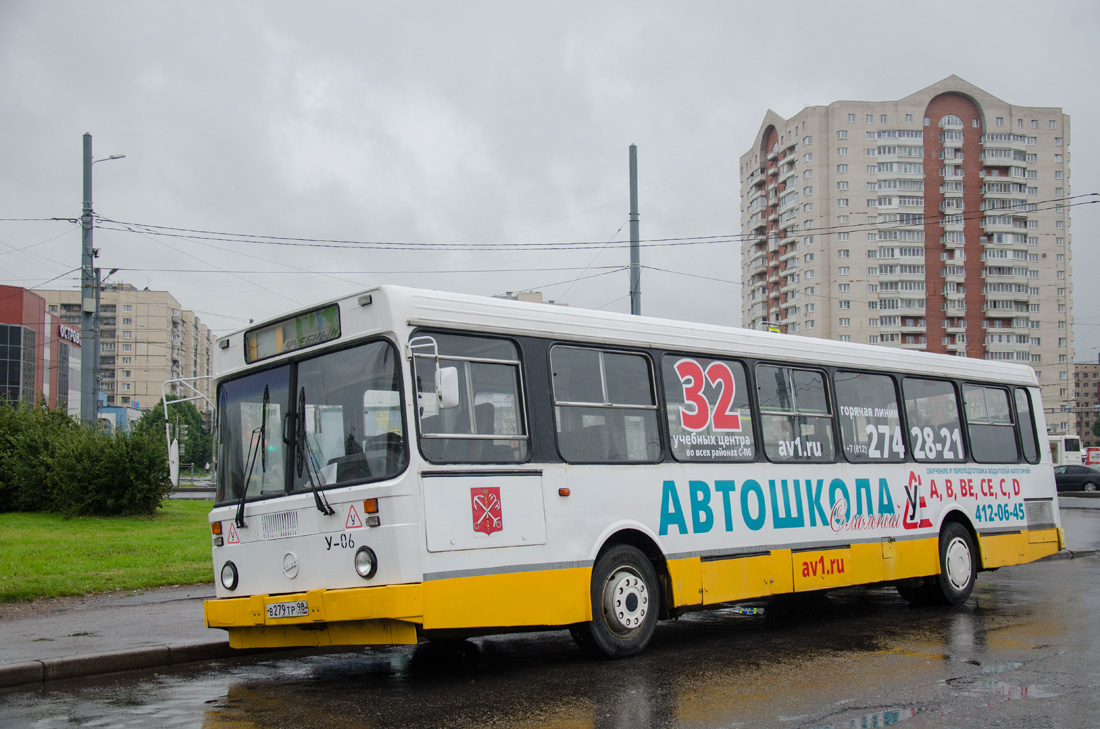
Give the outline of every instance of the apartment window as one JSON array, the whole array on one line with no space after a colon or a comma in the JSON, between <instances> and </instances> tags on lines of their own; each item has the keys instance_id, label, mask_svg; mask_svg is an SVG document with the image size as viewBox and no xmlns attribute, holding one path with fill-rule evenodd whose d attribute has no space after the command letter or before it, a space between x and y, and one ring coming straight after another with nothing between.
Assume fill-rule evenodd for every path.
<instances>
[{"instance_id":1,"label":"apartment window","mask_svg":"<svg viewBox=\"0 0 1100 729\"><path fill-rule=\"evenodd\" d=\"M812 153L805 153L804 156L804 161L808 162L813 160L812 159Z\"/></svg>"},{"instance_id":2,"label":"apartment window","mask_svg":"<svg viewBox=\"0 0 1100 729\"><path fill-rule=\"evenodd\" d=\"M838 275L850 275L850 267L846 266L839 266L837 270Z\"/></svg>"},{"instance_id":3,"label":"apartment window","mask_svg":"<svg viewBox=\"0 0 1100 729\"><path fill-rule=\"evenodd\" d=\"M1059 220L1055 223L1056 230L1057 229L1063 229L1064 225L1063 221Z\"/></svg>"},{"instance_id":4,"label":"apartment window","mask_svg":"<svg viewBox=\"0 0 1100 729\"><path fill-rule=\"evenodd\" d=\"M843 283L838 285L838 291L841 293L845 293L849 292L850 288L850 284Z\"/></svg>"},{"instance_id":5,"label":"apartment window","mask_svg":"<svg viewBox=\"0 0 1100 729\"><path fill-rule=\"evenodd\" d=\"M125 339L132 339L132 332L128 331L124 331L122 334L122 338Z\"/></svg>"},{"instance_id":6,"label":"apartment window","mask_svg":"<svg viewBox=\"0 0 1100 729\"><path fill-rule=\"evenodd\" d=\"M1058 162L1063 162L1063 155L1061 154L1055 154L1055 161Z\"/></svg>"},{"instance_id":7,"label":"apartment window","mask_svg":"<svg viewBox=\"0 0 1100 729\"><path fill-rule=\"evenodd\" d=\"M1021 118L1019 118L1018 121L1018 128L1023 128L1024 124L1024 120Z\"/></svg>"},{"instance_id":8,"label":"apartment window","mask_svg":"<svg viewBox=\"0 0 1100 729\"><path fill-rule=\"evenodd\" d=\"M931 126L931 119L928 117L924 117L923 120L923 125L926 126Z\"/></svg>"},{"instance_id":9,"label":"apartment window","mask_svg":"<svg viewBox=\"0 0 1100 729\"><path fill-rule=\"evenodd\" d=\"M848 172L848 164L837 164L837 173L843 174Z\"/></svg>"},{"instance_id":10,"label":"apartment window","mask_svg":"<svg viewBox=\"0 0 1100 729\"><path fill-rule=\"evenodd\" d=\"M123 307L123 312L126 313L130 313L132 310L132 305L128 304L124 304Z\"/></svg>"},{"instance_id":11,"label":"apartment window","mask_svg":"<svg viewBox=\"0 0 1100 729\"><path fill-rule=\"evenodd\" d=\"M850 254L850 249L838 249L837 254L839 258L849 258Z\"/></svg>"},{"instance_id":12,"label":"apartment window","mask_svg":"<svg viewBox=\"0 0 1100 729\"><path fill-rule=\"evenodd\" d=\"M125 352L131 352L132 350L132 345L128 343L124 343L123 345L122 343L122 351Z\"/></svg>"},{"instance_id":13,"label":"apartment window","mask_svg":"<svg viewBox=\"0 0 1100 729\"><path fill-rule=\"evenodd\" d=\"M851 123L855 123L856 119L856 115L853 113L849 113L848 116L848 122Z\"/></svg>"},{"instance_id":14,"label":"apartment window","mask_svg":"<svg viewBox=\"0 0 1100 729\"><path fill-rule=\"evenodd\" d=\"M1032 121L1031 119L1031 128L1034 129L1039 129L1038 120L1033 119Z\"/></svg>"},{"instance_id":15,"label":"apartment window","mask_svg":"<svg viewBox=\"0 0 1100 729\"><path fill-rule=\"evenodd\" d=\"M848 335L844 334L839 336L839 341L844 342L850 342L852 338Z\"/></svg>"},{"instance_id":16,"label":"apartment window","mask_svg":"<svg viewBox=\"0 0 1100 729\"><path fill-rule=\"evenodd\" d=\"M809 203L805 203L803 207L804 208L804 212L809 212L813 211L813 204L814 203L810 202Z\"/></svg>"},{"instance_id":17,"label":"apartment window","mask_svg":"<svg viewBox=\"0 0 1100 729\"><path fill-rule=\"evenodd\" d=\"M1056 245L1059 246L1063 246L1064 244L1064 237L1056 237Z\"/></svg>"},{"instance_id":18,"label":"apartment window","mask_svg":"<svg viewBox=\"0 0 1100 729\"><path fill-rule=\"evenodd\" d=\"M121 364L126 365L132 364L131 363L131 358L129 357L122 357L121 360Z\"/></svg>"},{"instance_id":19,"label":"apartment window","mask_svg":"<svg viewBox=\"0 0 1100 729\"><path fill-rule=\"evenodd\" d=\"M812 195L813 193L813 187L811 186L805 186L804 189L803 194L807 196Z\"/></svg>"},{"instance_id":20,"label":"apartment window","mask_svg":"<svg viewBox=\"0 0 1100 729\"><path fill-rule=\"evenodd\" d=\"M851 309L851 300L840 300L838 303L839 309Z\"/></svg>"},{"instance_id":21,"label":"apartment window","mask_svg":"<svg viewBox=\"0 0 1100 729\"><path fill-rule=\"evenodd\" d=\"M848 181L837 181L837 190L849 190L849 185Z\"/></svg>"},{"instance_id":22,"label":"apartment window","mask_svg":"<svg viewBox=\"0 0 1100 729\"><path fill-rule=\"evenodd\" d=\"M882 114L881 116L880 114L880 123L885 124L887 123L888 118L886 114Z\"/></svg>"},{"instance_id":23,"label":"apartment window","mask_svg":"<svg viewBox=\"0 0 1100 729\"><path fill-rule=\"evenodd\" d=\"M975 128L980 128L981 126L980 120L978 118L974 118L973 120L972 118L972 126Z\"/></svg>"},{"instance_id":24,"label":"apartment window","mask_svg":"<svg viewBox=\"0 0 1100 729\"><path fill-rule=\"evenodd\" d=\"M849 198L838 198L837 203L838 207L847 207L849 204Z\"/></svg>"},{"instance_id":25,"label":"apartment window","mask_svg":"<svg viewBox=\"0 0 1100 729\"><path fill-rule=\"evenodd\" d=\"M837 150L837 155L840 156L847 156L848 154L848 148L846 147L838 147Z\"/></svg>"},{"instance_id":26,"label":"apartment window","mask_svg":"<svg viewBox=\"0 0 1100 729\"><path fill-rule=\"evenodd\" d=\"M814 260L814 254L812 253L807 253L806 255L805 253L803 260L808 263Z\"/></svg>"},{"instance_id":27,"label":"apartment window","mask_svg":"<svg viewBox=\"0 0 1100 729\"><path fill-rule=\"evenodd\" d=\"M805 136L803 140L803 144L808 146L808 145L812 144L812 136Z\"/></svg>"},{"instance_id":28,"label":"apartment window","mask_svg":"<svg viewBox=\"0 0 1100 729\"><path fill-rule=\"evenodd\" d=\"M1055 196L1058 197L1062 197L1064 193L1063 190L1065 189L1061 187L1056 187L1055 190Z\"/></svg>"},{"instance_id":29,"label":"apartment window","mask_svg":"<svg viewBox=\"0 0 1100 729\"><path fill-rule=\"evenodd\" d=\"M1063 138L1061 137L1056 137L1055 136L1054 141L1055 146L1062 146L1063 142Z\"/></svg>"},{"instance_id":30,"label":"apartment window","mask_svg":"<svg viewBox=\"0 0 1100 729\"><path fill-rule=\"evenodd\" d=\"M871 114L867 114L866 113L865 118L866 123L873 123L873 115Z\"/></svg>"},{"instance_id":31,"label":"apartment window","mask_svg":"<svg viewBox=\"0 0 1100 729\"><path fill-rule=\"evenodd\" d=\"M850 326L850 318L840 318L838 324L842 327L846 327Z\"/></svg>"},{"instance_id":32,"label":"apartment window","mask_svg":"<svg viewBox=\"0 0 1100 729\"><path fill-rule=\"evenodd\" d=\"M812 169L808 169L804 171L803 175L804 179L808 179L812 178L813 174L813 170Z\"/></svg>"},{"instance_id":33,"label":"apartment window","mask_svg":"<svg viewBox=\"0 0 1100 729\"><path fill-rule=\"evenodd\" d=\"M998 127L1002 127L1004 123L1004 118L1002 117L996 117L996 126Z\"/></svg>"},{"instance_id":34,"label":"apartment window","mask_svg":"<svg viewBox=\"0 0 1100 729\"><path fill-rule=\"evenodd\" d=\"M913 121L913 115L911 114L905 114L905 122L908 123L912 123Z\"/></svg>"},{"instance_id":35,"label":"apartment window","mask_svg":"<svg viewBox=\"0 0 1100 729\"><path fill-rule=\"evenodd\" d=\"M128 318L124 317L122 321L124 327L125 326L132 326L133 323L132 318Z\"/></svg>"},{"instance_id":36,"label":"apartment window","mask_svg":"<svg viewBox=\"0 0 1100 729\"><path fill-rule=\"evenodd\" d=\"M836 131L837 139L847 139L848 135L847 130L840 130Z\"/></svg>"}]
</instances>

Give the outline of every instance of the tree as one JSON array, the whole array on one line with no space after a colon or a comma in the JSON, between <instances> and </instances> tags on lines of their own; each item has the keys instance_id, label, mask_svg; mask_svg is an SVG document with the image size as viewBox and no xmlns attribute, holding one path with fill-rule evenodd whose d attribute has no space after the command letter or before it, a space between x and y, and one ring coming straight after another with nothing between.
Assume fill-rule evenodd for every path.
<instances>
[{"instance_id":1,"label":"tree","mask_svg":"<svg viewBox=\"0 0 1100 729\"><path fill-rule=\"evenodd\" d=\"M203 416L191 401L179 401L179 398L168 397L168 414L173 436L179 440L180 456L180 464L197 464L201 467L212 460L212 436L204 431ZM144 414L134 427L134 433L158 432L162 443L166 446L164 408L162 400L158 402L152 410Z\"/></svg>"}]
</instances>

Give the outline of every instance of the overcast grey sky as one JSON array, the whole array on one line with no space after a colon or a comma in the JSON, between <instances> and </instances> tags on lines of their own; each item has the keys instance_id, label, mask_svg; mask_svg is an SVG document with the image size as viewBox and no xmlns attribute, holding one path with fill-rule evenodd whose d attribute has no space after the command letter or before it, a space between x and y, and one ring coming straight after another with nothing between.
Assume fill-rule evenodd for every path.
<instances>
[{"instance_id":1,"label":"overcast grey sky","mask_svg":"<svg viewBox=\"0 0 1100 729\"><path fill-rule=\"evenodd\" d=\"M170 292L219 334L313 301L385 282L483 294L533 289L574 306L629 312L627 250L614 242L628 238L628 145L638 144L642 239L687 239L692 245L656 245L643 249L643 314L734 325L740 324L738 158L750 146L768 108L787 118L804 107L846 99L899 99L954 73L1011 104L1060 107L1072 117L1072 194L1100 192L1097 82L1100 5L1092 0L1032 2L580 2L213 2L1 0L0 17L0 218L77 218L81 208L82 133L92 133L96 158L125 153L127 159L95 165L94 210L104 219L185 229L300 238L425 244L422 250L279 246L98 229L99 267L121 269L112 279ZM81 235L71 222L0 223L0 284L77 289ZM1095 361L1100 348L1099 206L1075 207L1072 225L1077 360Z\"/></svg>"}]
</instances>

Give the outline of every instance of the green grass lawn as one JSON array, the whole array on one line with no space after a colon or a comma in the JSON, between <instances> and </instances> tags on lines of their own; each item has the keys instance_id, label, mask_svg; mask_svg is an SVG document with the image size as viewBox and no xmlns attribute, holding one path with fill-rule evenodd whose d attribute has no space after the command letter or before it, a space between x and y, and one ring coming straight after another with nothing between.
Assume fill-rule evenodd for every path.
<instances>
[{"instance_id":1,"label":"green grass lawn","mask_svg":"<svg viewBox=\"0 0 1100 729\"><path fill-rule=\"evenodd\" d=\"M14 513L0 514L0 603L48 597L68 596L122 589L141 589L167 585L190 584L212 581L211 539L207 516L212 502L197 500L167 500L154 516L69 518L48 514Z\"/></svg>"}]
</instances>

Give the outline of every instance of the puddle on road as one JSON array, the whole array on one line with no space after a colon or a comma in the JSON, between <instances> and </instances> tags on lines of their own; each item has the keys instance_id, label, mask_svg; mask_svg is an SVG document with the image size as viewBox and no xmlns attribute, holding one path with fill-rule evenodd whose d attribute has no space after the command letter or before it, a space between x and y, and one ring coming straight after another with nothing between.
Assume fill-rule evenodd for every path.
<instances>
[{"instance_id":1,"label":"puddle on road","mask_svg":"<svg viewBox=\"0 0 1100 729\"><path fill-rule=\"evenodd\" d=\"M983 667L981 675L948 679L943 682L953 688L960 689L962 694L970 696L985 694L990 694L1010 700L1056 698L1061 694L1049 690L1040 685L1031 684L1025 685L1010 683L992 677L1019 669L1025 664L1019 663L1008 663Z\"/></svg>"},{"instance_id":2,"label":"puddle on road","mask_svg":"<svg viewBox=\"0 0 1100 729\"><path fill-rule=\"evenodd\" d=\"M863 709L864 713L856 715L850 715L846 714L835 718L827 724L816 725L811 729L874 729L893 726L907 719L917 716L918 712L916 708L909 707L907 708L894 708L882 709L868 713ZM802 721L806 717L780 717L781 720L790 721Z\"/></svg>"}]
</instances>

